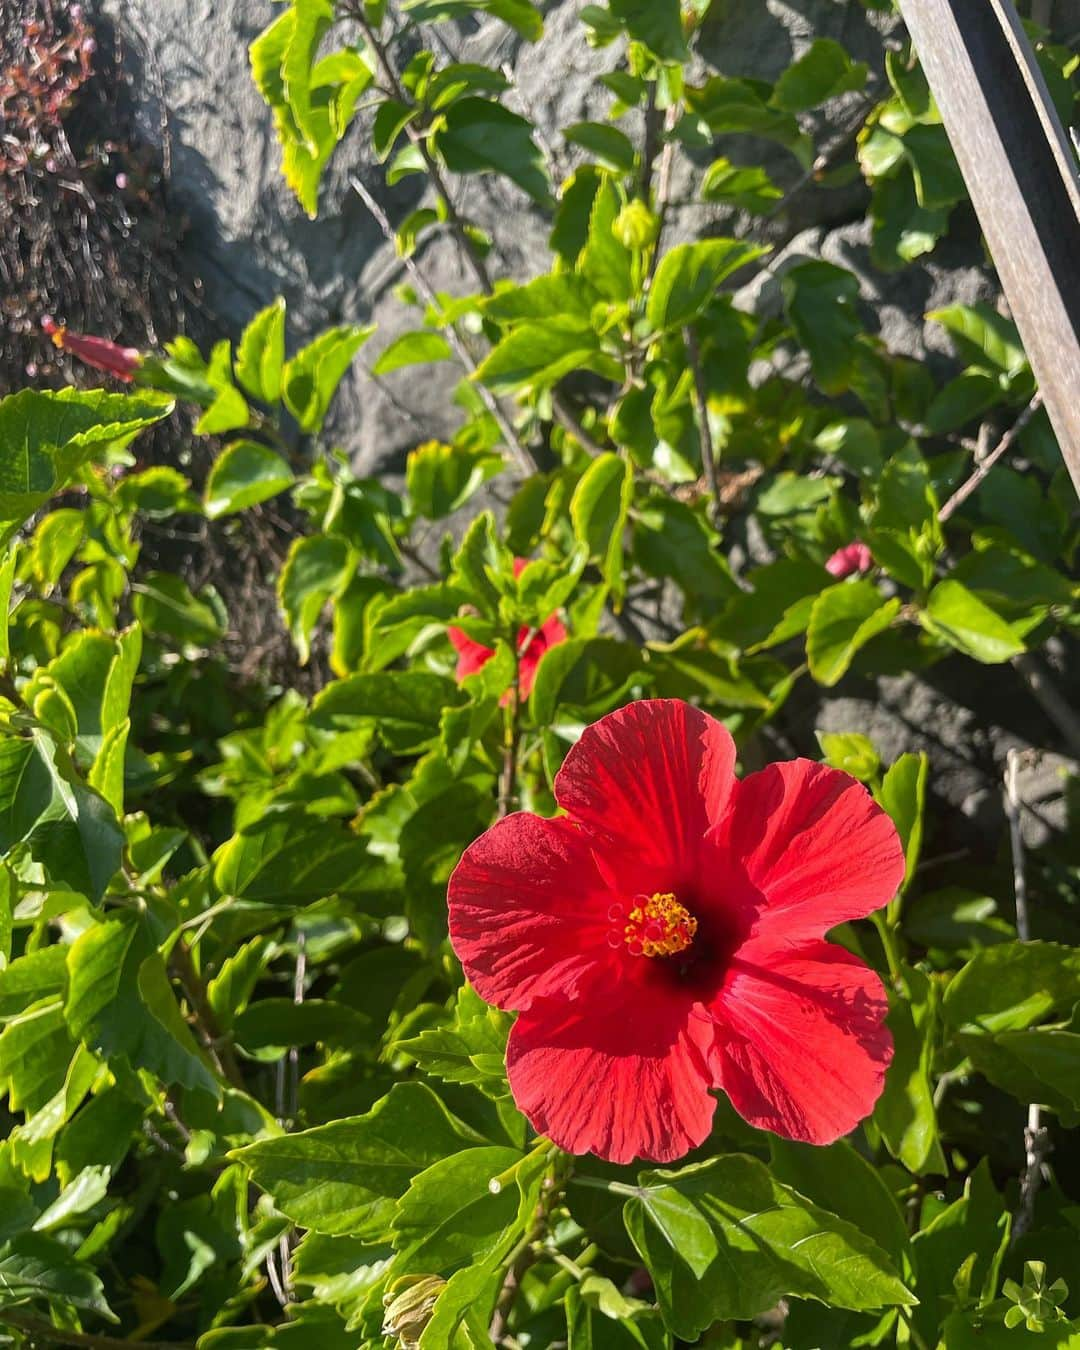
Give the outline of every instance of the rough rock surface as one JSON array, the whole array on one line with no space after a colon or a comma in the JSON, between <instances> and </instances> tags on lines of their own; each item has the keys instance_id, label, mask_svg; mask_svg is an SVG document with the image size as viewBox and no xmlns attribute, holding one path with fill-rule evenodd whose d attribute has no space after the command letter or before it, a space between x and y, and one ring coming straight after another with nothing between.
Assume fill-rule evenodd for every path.
<instances>
[{"instance_id":1,"label":"rough rock surface","mask_svg":"<svg viewBox=\"0 0 1080 1350\"><path fill-rule=\"evenodd\" d=\"M102 7L133 39L142 72L135 96L141 102L146 136L159 139L167 126L173 202L189 222L185 248L190 275L201 279L209 320L233 337L247 318L279 292L287 297L295 343L332 322L376 322L380 328L342 390L331 431L366 471L392 467L416 441L449 432L455 421L449 395L458 373L451 366L404 370L375 383L366 370L380 350L413 321L391 290L403 277L402 265L347 182L358 174L396 222L418 204L422 180L409 178L388 192L358 127L339 148L324 178L318 221L308 221L281 179L271 119L248 75L246 48L275 12L268 0L101 0ZM780 259L817 253L851 267L862 277L865 301L879 314L883 337L899 352L922 350L924 309L944 298L971 299L987 292L973 231L920 268L886 279L868 266L863 191L857 183L841 190L804 189L772 227L778 245L795 235ZM561 142L556 128L601 113L608 97L596 77L616 60L613 49L594 50L585 42L580 0L558 0L547 7L545 40L530 47L496 21L441 25L439 37L461 59L504 62L513 68L518 106L536 121L558 177L570 171L579 152ZM704 56L725 73L773 78L816 36L834 37L880 73L883 45L896 20L844 0L771 0L753 4L718 0L703 37ZM494 234L493 274L523 277L547 265L546 223L519 191L497 179L472 177L456 184L462 210ZM421 250L422 267L438 289L459 293L471 287L451 240L436 238ZM692 165L684 163L674 176L671 238L718 229L717 213L683 205ZM790 187L802 172L785 150L741 139L719 148L732 156L764 159L779 182ZM828 145L852 115L850 95L817 122L818 145Z\"/></svg>"}]
</instances>

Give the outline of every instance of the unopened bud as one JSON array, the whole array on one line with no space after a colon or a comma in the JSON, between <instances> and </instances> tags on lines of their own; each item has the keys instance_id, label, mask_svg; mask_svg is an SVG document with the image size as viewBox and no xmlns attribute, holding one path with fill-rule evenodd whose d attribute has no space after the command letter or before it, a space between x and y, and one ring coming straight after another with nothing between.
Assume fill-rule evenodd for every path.
<instances>
[{"instance_id":1,"label":"unopened bud","mask_svg":"<svg viewBox=\"0 0 1080 1350\"><path fill-rule=\"evenodd\" d=\"M412 1275L399 1278L390 1285L383 1297L384 1315L382 1335L396 1337L400 1350L417 1350L421 1336L431 1319L437 1299L446 1285L446 1280L434 1275Z\"/></svg>"},{"instance_id":2,"label":"unopened bud","mask_svg":"<svg viewBox=\"0 0 1080 1350\"><path fill-rule=\"evenodd\" d=\"M658 237L660 225L659 219L642 200L634 200L622 209L612 225L612 230L616 239L628 249L642 249L654 243Z\"/></svg>"}]
</instances>

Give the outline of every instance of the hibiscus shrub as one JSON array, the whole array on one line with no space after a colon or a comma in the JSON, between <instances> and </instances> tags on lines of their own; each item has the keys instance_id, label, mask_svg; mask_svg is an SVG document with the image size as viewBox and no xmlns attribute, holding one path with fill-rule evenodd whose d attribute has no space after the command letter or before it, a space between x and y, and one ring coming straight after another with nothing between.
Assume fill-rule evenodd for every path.
<instances>
[{"instance_id":1,"label":"hibiscus shrub","mask_svg":"<svg viewBox=\"0 0 1080 1350\"><path fill-rule=\"evenodd\" d=\"M1077 751L1077 717L1055 671L1075 638L1077 503L1013 326L998 308L955 305L936 313L961 362L946 382L872 335L854 274L823 260L793 260L765 303L766 237L797 195L851 175L852 144L815 145L823 104L854 100L878 267L898 267L933 247L966 206L944 132L899 29L872 101L865 69L833 41L815 40L774 83L724 77L707 62L709 0L614 0L582 10L582 38L609 49L606 120L565 127L562 147L542 146L501 68L456 61L445 21L474 14L542 44L541 10L523 0L294 0L251 45L252 73L272 112L289 184L314 216L322 169L349 127L395 180L423 174L425 203L397 222L356 182L406 264L416 326L381 351L373 376L444 360L461 365L456 436L412 449L403 480L358 477L324 430L338 385L373 330L344 323L298 346L280 301L207 353L183 338L142 352L41 315L46 339L118 390L23 390L0 403L0 1078L0 1329L7 1344L298 1350L907 1346L964 1350L1080 1345L1080 1179L1071 1161L1080 1117L1080 852L1059 827L1079 798L1025 801L1024 756L991 746L981 831L937 787L949 764L914 747L889 757L860 724L811 735L822 690L942 673L1029 728L1033 748ZM268 539L263 563L294 658L262 678L189 554L204 534ZM480 174L550 221L551 268L521 284L500 276L459 188ZM205 482L138 457L181 402L215 456ZM439 234L461 250L462 294L436 293L424 273L425 240ZM671 183L710 206L719 234L677 242ZM1069 55L1043 42L1039 54L1064 101ZM743 161L766 139L770 169Z\"/></svg>"}]
</instances>

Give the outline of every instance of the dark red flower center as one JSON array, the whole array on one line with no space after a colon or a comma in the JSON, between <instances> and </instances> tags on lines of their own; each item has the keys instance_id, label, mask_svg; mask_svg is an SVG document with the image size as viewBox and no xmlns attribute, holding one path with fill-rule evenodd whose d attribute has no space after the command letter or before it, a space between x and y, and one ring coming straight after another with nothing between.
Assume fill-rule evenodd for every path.
<instances>
[{"instance_id":1,"label":"dark red flower center","mask_svg":"<svg viewBox=\"0 0 1080 1350\"><path fill-rule=\"evenodd\" d=\"M692 943L698 928L698 921L676 898L673 893L655 893L651 896L637 895L628 905L617 903L611 906L608 916L611 923L608 938L609 945L616 949L625 945L633 956L665 957L684 952Z\"/></svg>"}]
</instances>

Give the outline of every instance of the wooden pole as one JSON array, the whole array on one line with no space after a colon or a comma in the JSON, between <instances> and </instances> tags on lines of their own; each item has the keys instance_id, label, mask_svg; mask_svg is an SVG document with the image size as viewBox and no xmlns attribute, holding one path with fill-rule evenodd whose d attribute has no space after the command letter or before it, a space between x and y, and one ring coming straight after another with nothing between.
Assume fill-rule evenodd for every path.
<instances>
[{"instance_id":1,"label":"wooden pole","mask_svg":"<svg viewBox=\"0 0 1080 1350\"><path fill-rule=\"evenodd\" d=\"M1075 157L1011 0L898 0L899 7L934 95L1071 476L1080 493L1080 190Z\"/></svg>"}]
</instances>

